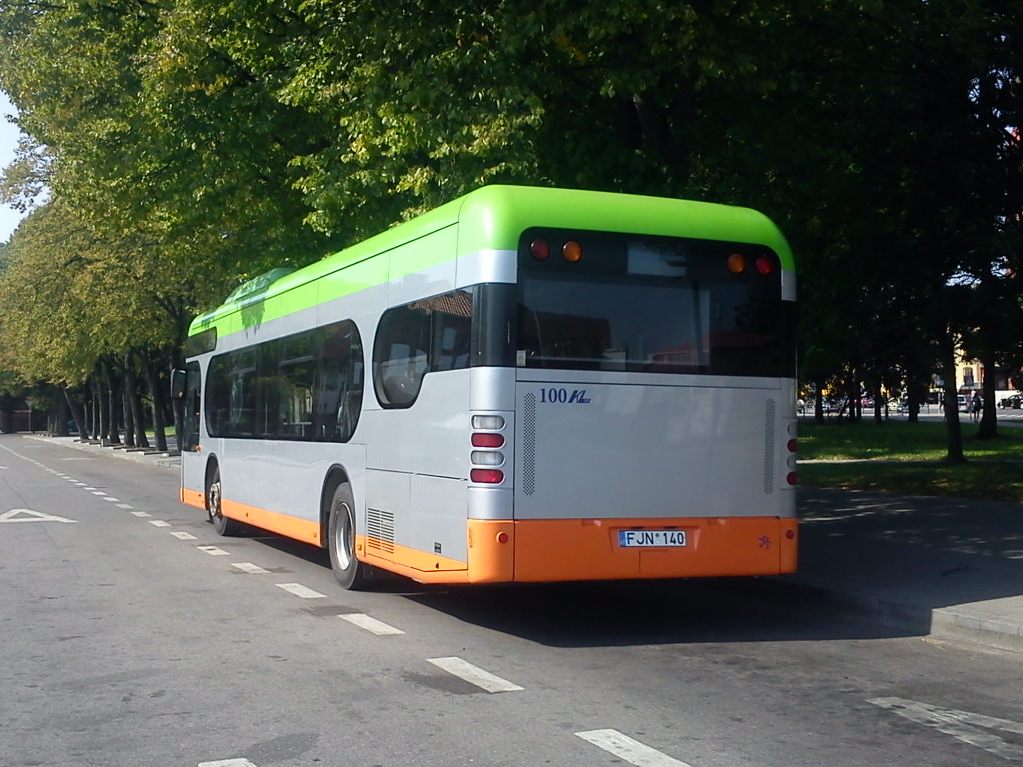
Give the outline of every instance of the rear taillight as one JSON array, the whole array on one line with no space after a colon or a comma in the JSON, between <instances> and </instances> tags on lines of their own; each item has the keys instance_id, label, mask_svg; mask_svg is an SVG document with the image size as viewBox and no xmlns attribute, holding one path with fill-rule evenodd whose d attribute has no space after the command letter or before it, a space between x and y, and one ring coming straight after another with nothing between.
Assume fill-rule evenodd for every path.
<instances>
[{"instance_id":1,"label":"rear taillight","mask_svg":"<svg viewBox=\"0 0 1023 767\"><path fill-rule=\"evenodd\" d=\"M478 448L501 448L504 444L504 438L501 434L487 433L473 433L471 439L472 446Z\"/></svg>"},{"instance_id":2,"label":"rear taillight","mask_svg":"<svg viewBox=\"0 0 1023 767\"><path fill-rule=\"evenodd\" d=\"M504 448L506 441L504 435L499 432L504 429L506 421L502 415L473 415L471 421L473 430L470 439L471 445L474 449L470 452L470 479L472 483L487 484L501 484L504 480L504 471L493 467L503 466L506 458L500 448Z\"/></svg>"}]
</instances>

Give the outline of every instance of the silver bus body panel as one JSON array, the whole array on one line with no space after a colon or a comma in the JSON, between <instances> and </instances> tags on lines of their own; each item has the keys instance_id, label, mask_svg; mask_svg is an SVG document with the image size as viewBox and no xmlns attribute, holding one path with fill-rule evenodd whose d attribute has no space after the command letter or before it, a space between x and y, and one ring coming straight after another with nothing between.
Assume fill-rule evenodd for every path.
<instances>
[{"instance_id":1,"label":"silver bus body panel","mask_svg":"<svg viewBox=\"0 0 1023 767\"><path fill-rule=\"evenodd\" d=\"M785 445L794 416L790 386L768 379L703 376L661 376L519 369L517 382L515 520L569 518L795 516L794 495L786 481Z\"/></svg>"}]
</instances>

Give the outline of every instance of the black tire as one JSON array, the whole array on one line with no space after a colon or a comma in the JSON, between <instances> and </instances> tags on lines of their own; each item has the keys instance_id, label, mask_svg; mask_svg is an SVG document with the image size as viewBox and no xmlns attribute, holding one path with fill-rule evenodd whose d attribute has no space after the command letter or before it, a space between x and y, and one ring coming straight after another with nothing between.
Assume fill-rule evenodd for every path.
<instances>
[{"instance_id":1,"label":"black tire","mask_svg":"<svg viewBox=\"0 0 1023 767\"><path fill-rule=\"evenodd\" d=\"M342 587L349 590L361 590L367 588L372 580L372 567L358 561L355 551L355 524L354 501L350 485L342 482L334 491L330 503L328 521L328 549L333 572L335 577Z\"/></svg>"},{"instance_id":2,"label":"black tire","mask_svg":"<svg viewBox=\"0 0 1023 767\"><path fill-rule=\"evenodd\" d=\"M241 524L223 516L221 508L222 500L222 486L218 468L214 470L206 491L206 504L208 519L218 534L225 537L237 536L241 530Z\"/></svg>"}]
</instances>

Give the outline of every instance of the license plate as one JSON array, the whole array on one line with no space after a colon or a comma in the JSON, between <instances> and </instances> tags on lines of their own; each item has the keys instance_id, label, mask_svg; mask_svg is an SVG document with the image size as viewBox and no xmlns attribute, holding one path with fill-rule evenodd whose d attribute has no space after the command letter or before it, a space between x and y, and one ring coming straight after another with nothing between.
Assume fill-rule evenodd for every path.
<instances>
[{"instance_id":1,"label":"license plate","mask_svg":"<svg viewBox=\"0 0 1023 767\"><path fill-rule=\"evenodd\" d=\"M618 530L618 545L623 548L640 547L685 547L687 543L685 531L677 529L649 530Z\"/></svg>"}]
</instances>

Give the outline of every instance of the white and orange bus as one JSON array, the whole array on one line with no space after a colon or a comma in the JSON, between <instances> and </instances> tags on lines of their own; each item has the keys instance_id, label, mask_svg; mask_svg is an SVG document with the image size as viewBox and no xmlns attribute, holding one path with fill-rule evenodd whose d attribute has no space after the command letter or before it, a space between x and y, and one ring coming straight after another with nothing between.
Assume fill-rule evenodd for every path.
<instances>
[{"instance_id":1,"label":"white and orange bus","mask_svg":"<svg viewBox=\"0 0 1023 767\"><path fill-rule=\"evenodd\" d=\"M749 209L661 198L529 187L491 186L476 191L303 269L255 281L191 324L187 370L175 377L186 407L180 500L205 510L219 533L230 536L242 522L328 549L335 574L345 588L362 587L377 567L429 583L483 583L779 574L796 569L794 261L782 234L766 217Z\"/></svg>"}]
</instances>

